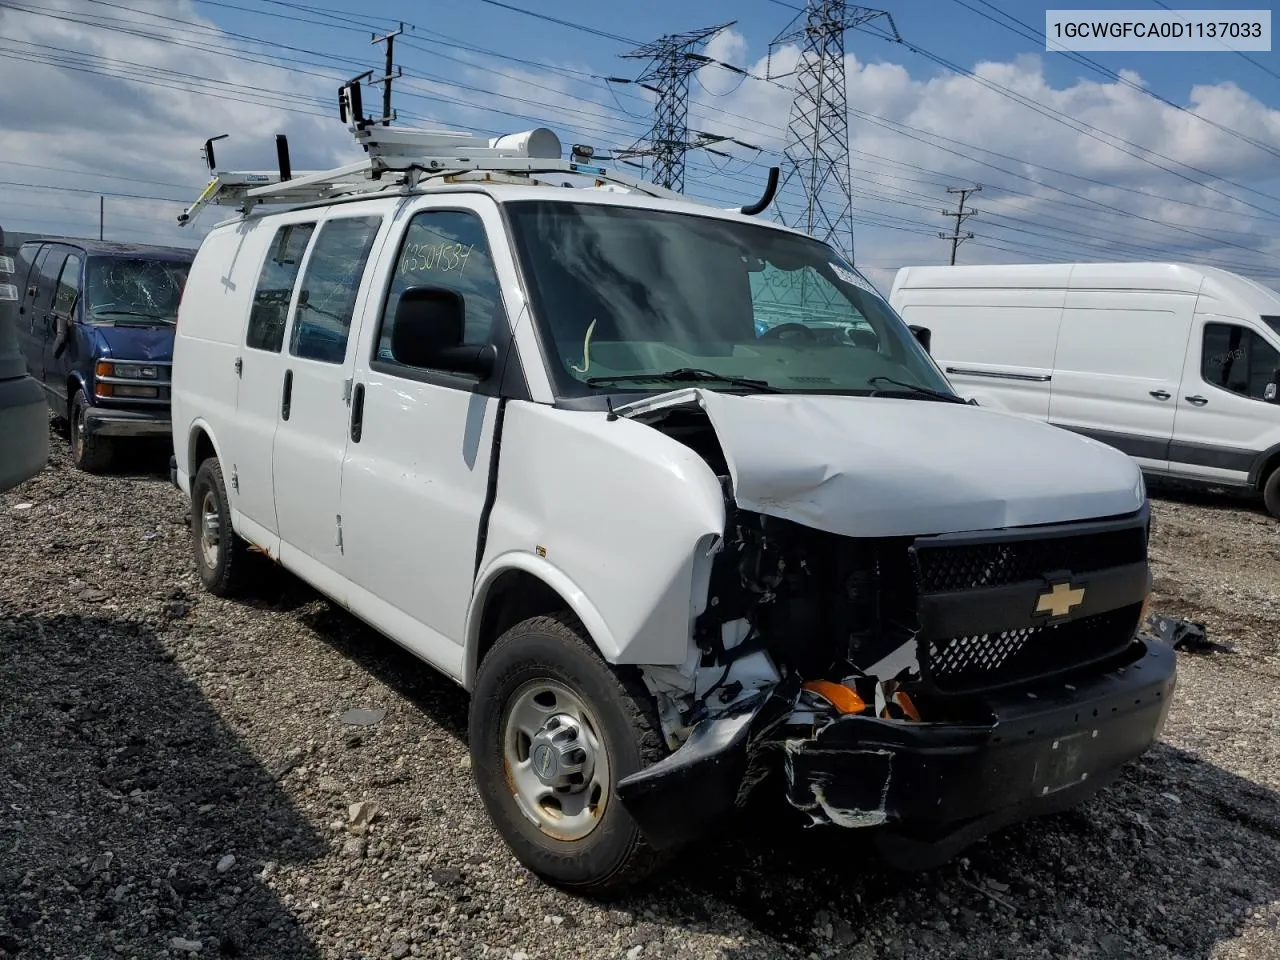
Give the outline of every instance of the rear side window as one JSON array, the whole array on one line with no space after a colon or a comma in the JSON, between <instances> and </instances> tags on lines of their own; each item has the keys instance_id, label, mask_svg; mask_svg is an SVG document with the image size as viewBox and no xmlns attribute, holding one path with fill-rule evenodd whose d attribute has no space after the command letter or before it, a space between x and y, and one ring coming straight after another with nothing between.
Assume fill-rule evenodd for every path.
<instances>
[{"instance_id":1,"label":"rear side window","mask_svg":"<svg viewBox=\"0 0 1280 960\"><path fill-rule=\"evenodd\" d=\"M345 357L356 301L371 249L381 223L381 217L345 217L326 221L321 227L303 275L294 325L291 331L289 353L297 357L331 363L341 363Z\"/></svg>"},{"instance_id":2,"label":"rear side window","mask_svg":"<svg viewBox=\"0 0 1280 960\"><path fill-rule=\"evenodd\" d=\"M51 307L58 279L61 269L67 258L67 252L65 248L50 247L48 255L44 259L41 266L36 299L36 307Z\"/></svg>"},{"instance_id":3,"label":"rear side window","mask_svg":"<svg viewBox=\"0 0 1280 960\"><path fill-rule=\"evenodd\" d=\"M1208 383L1242 396L1262 400L1267 385L1280 364L1280 354L1253 330L1233 324L1219 323L1207 323L1204 328L1202 354L1202 377Z\"/></svg>"},{"instance_id":4,"label":"rear side window","mask_svg":"<svg viewBox=\"0 0 1280 960\"><path fill-rule=\"evenodd\" d=\"M289 304L307 245L315 228L315 223L281 225L273 238L258 278L246 336L246 345L251 348L278 353L282 348Z\"/></svg>"}]
</instances>

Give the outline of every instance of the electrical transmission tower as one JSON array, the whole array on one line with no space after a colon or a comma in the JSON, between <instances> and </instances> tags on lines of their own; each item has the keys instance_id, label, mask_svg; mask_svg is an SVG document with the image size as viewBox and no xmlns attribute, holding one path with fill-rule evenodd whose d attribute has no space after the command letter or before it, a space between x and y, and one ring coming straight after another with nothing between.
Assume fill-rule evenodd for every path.
<instances>
[{"instance_id":1,"label":"electrical transmission tower","mask_svg":"<svg viewBox=\"0 0 1280 960\"><path fill-rule=\"evenodd\" d=\"M688 151L732 139L690 130L687 124L690 75L708 64L717 64L741 73L742 69L729 66L697 52L713 36L737 22L731 21L717 26L666 36L621 56L628 59L648 59L651 65L634 81L618 78L607 78L613 83L633 82L656 94L655 121L649 133L647 146L641 146L640 142L625 150L614 151L614 157L652 157L653 179L656 184L678 191L684 190L685 155Z\"/></svg>"},{"instance_id":2,"label":"electrical transmission tower","mask_svg":"<svg viewBox=\"0 0 1280 960\"><path fill-rule=\"evenodd\" d=\"M850 5L841 0L808 0L807 9L797 16L770 44L767 78L771 80L794 75L796 79L780 182L774 202L779 221L827 242L853 262L854 245L845 61L845 32L884 19L890 32L878 35L900 40L891 15L885 11ZM783 44L797 44L801 54L793 70L775 75L773 65L775 48ZM790 216L784 213L783 202L789 196L800 202L799 191L804 191L800 213Z\"/></svg>"},{"instance_id":3,"label":"electrical transmission tower","mask_svg":"<svg viewBox=\"0 0 1280 960\"><path fill-rule=\"evenodd\" d=\"M973 216L977 215L978 211L974 209L965 210L964 203L969 194L981 191L981 185L965 188L947 188L948 194L959 194L960 200L957 211L942 210L943 216L955 217L955 227L952 234L939 233L939 238L948 239L952 241L950 264L955 265L958 246L966 239L971 239L975 236L971 231L961 234L961 227L964 221Z\"/></svg>"}]
</instances>

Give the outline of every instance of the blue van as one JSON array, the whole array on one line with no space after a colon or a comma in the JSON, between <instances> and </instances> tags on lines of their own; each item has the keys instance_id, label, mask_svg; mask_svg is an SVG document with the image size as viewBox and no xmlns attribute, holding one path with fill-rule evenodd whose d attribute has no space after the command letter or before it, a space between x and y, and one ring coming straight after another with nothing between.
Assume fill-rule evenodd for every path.
<instances>
[{"instance_id":1,"label":"blue van","mask_svg":"<svg viewBox=\"0 0 1280 960\"><path fill-rule=\"evenodd\" d=\"M21 284L17 337L32 377L42 386L53 413L68 418L73 459L78 468L97 473L109 466L118 439L168 435L170 428L170 379L173 340L179 303L195 250L100 241L32 240L19 247L15 273Z\"/></svg>"}]
</instances>

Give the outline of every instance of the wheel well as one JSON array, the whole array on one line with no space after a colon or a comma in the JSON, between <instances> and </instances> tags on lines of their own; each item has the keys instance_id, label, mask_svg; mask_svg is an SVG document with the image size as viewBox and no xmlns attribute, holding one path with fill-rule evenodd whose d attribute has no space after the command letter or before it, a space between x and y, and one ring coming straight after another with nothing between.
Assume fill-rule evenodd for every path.
<instances>
[{"instance_id":1,"label":"wheel well","mask_svg":"<svg viewBox=\"0 0 1280 960\"><path fill-rule=\"evenodd\" d=\"M216 457L216 451L212 442L207 433L202 429L197 429L192 439L191 448L192 452L188 474L193 479L201 464L207 459Z\"/></svg>"},{"instance_id":2,"label":"wheel well","mask_svg":"<svg viewBox=\"0 0 1280 960\"><path fill-rule=\"evenodd\" d=\"M68 376L66 384L66 415L69 420L71 416L71 408L73 399L77 391L81 389L80 381L74 376Z\"/></svg>"},{"instance_id":3,"label":"wheel well","mask_svg":"<svg viewBox=\"0 0 1280 960\"><path fill-rule=\"evenodd\" d=\"M1270 456L1262 465L1258 472L1255 485L1258 490L1264 489L1269 478L1274 471L1280 467L1280 450Z\"/></svg>"},{"instance_id":4,"label":"wheel well","mask_svg":"<svg viewBox=\"0 0 1280 960\"><path fill-rule=\"evenodd\" d=\"M512 570L501 574L488 590L477 639L472 671L479 665L488 651L502 634L517 623L535 616L554 614L569 607L568 603L553 589L537 577L524 571Z\"/></svg>"}]
</instances>

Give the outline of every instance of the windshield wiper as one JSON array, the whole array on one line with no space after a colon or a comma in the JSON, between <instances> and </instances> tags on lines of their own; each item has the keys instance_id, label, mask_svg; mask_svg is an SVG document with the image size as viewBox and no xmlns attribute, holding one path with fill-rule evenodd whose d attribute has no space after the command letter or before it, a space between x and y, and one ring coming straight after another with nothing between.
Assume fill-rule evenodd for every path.
<instances>
[{"instance_id":1,"label":"windshield wiper","mask_svg":"<svg viewBox=\"0 0 1280 960\"><path fill-rule=\"evenodd\" d=\"M912 393L937 399L942 401L970 405L969 402L955 395L933 390L917 384L901 381L882 375L870 377L868 382L872 384L881 381L901 387ZM874 396L883 391L873 390L870 395Z\"/></svg>"},{"instance_id":2,"label":"windshield wiper","mask_svg":"<svg viewBox=\"0 0 1280 960\"><path fill-rule=\"evenodd\" d=\"M168 323L174 322L162 316L143 312L128 310L107 310L99 314L94 314L95 319L99 317L118 316L136 317Z\"/></svg>"},{"instance_id":3,"label":"windshield wiper","mask_svg":"<svg viewBox=\"0 0 1280 960\"><path fill-rule=\"evenodd\" d=\"M763 392L783 392L781 388L771 385L767 380L740 377L697 368L685 367L663 372L590 377L582 381L591 386L598 386L606 383L654 381L661 382L721 382Z\"/></svg>"}]
</instances>

